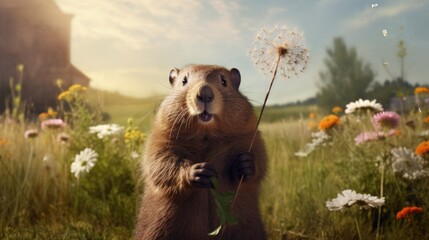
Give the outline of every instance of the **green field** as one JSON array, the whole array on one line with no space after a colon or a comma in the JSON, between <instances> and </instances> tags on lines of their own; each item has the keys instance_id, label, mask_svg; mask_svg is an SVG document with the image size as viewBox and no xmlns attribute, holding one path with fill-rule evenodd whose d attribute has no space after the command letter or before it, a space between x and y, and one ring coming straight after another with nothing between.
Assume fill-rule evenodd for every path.
<instances>
[{"instance_id":1,"label":"green field","mask_svg":"<svg viewBox=\"0 0 429 240\"><path fill-rule=\"evenodd\" d=\"M139 158L133 157L133 153L141 153L144 143L137 133L142 132L147 134L150 130L150 124L161 98L139 99L124 97L117 94L91 90L86 94L94 109L98 106L110 116L108 122L122 125L130 135L117 135L101 139L88 132L88 127L102 123L94 110L88 111L75 106L71 108L73 112L65 115L70 123L65 129L40 130L39 122L25 123L0 117L0 202L0 239L131 239L140 195L144 187L139 181ZM323 116L312 119L308 118L310 112L317 112L315 106L267 108L260 129L265 140L269 156L269 174L263 183L260 204L266 228L271 239L377 239L404 239L428 239L429 233L427 229L429 218L425 212L407 220L395 220L396 212L407 206L426 207L429 203L429 182L427 177L416 180L407 180L392 171L391 163L392 159L391 150L402 145L413 150L421 142L429 139L421 134L427 127L423 120L426 115L419 113L402 116L398 134L386 137L357 146L353 140L358 133L372 128L370 115L343 117L339 123L326 130L330 140L318 146L304 158L294 155L312 141L311 133L319 130L309 127L310 122L319 122ZM326 202L334 198L344 189L352 189L358 192L387 197L382 208L359 209L356 205L345 211L328 211ZM78 153L88 146L98 152L98 160L90 172L77 178L70 172L70 165ZM65 144L57 142L57 134L62 131L71 135L71 141ZM24 132L32 128L39 129L39 136L33 139L24 138ZM128 126L128 118L133 118L134 125ZM424 160L427 168L428 156L422 156ZM412 120L414 127L409 127Z\"/></svg>"}]
</instances>

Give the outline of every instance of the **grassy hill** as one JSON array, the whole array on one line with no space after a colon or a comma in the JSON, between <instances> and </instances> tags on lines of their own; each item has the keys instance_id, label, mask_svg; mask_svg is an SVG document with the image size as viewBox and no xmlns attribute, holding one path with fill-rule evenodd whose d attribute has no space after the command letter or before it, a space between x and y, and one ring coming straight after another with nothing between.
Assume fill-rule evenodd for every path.
<instances>
[{"instance_id":1,"label":"grassy hill","mask_svg":"<svg viewBox=\"0 0 429 240\"><path fill-rule=\"evenodd\" d=\"M150 125L157 107L163 99L163 96L156 96L148 98L138 98L126 96L116 92L112 92L94 89L90 89L88 92L89 101L94 105L99 106L110 116L110 121L118 124L125 125L127 124L127 119L131 117L136 121L134 122L140 125L138 126L144 130L150 127ZM295 105L293 106L278 105L274 106L269 106L265 109L263 118L262 119L263 122L275 122L289 120L294 120L307 117L311 111L316 111L317 107L314 105ZM255 113L259 115L260 107L255 107Z\"/></svg>"}]
</instances>

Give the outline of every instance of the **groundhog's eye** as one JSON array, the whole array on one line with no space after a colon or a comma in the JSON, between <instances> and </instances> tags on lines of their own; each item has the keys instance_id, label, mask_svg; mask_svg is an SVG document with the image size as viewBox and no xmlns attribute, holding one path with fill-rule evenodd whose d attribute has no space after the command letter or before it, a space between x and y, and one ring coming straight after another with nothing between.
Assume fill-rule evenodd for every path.
<instances>
[{"instance_id":1,"label":"groundhog's eye","mask_svg":"<svg viewBox=\"0 0 429 240\"><path fill-rule=\"evenodd\" d=\"M188 79L186 75L182 81L183 86L184 86L188 83Z\"/></svg>"},{"instance_id":2,"label":"groundhog's eye","mask_svg":"<svg viewBox=\"0 0 429 240\"><path fill-rule=\"evenodd\" d=\"M224 76L222 74L221 76L221 82L222 86L227 87L227 81L226 81Z\"/></svg>"}]
</instances>

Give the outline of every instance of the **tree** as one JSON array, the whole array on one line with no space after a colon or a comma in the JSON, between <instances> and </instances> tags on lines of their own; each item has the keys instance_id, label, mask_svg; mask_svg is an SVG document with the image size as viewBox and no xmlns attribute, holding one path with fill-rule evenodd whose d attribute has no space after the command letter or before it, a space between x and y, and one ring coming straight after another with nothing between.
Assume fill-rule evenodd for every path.
<instances>
[{"instance_id":1,"label":"tree","mask_svg":"<svg viewBox=\"0 0 429 240\"><path fill-rule=\"evenodd\" d=\"M374 73L368 64L364 64L362 60L359 59L355 48L348 48L342 38L335 38L333 48L328 48L327 51L328 56L325 60L326 70L319 73L321 83L319 86L319 91L317 94L317 99L320 107L326 109L330 109L335 106L339 106L344 107L347 103L358 100L360 98L367 98L370 86L374 79Z\"/></svg>"}]
</instances>

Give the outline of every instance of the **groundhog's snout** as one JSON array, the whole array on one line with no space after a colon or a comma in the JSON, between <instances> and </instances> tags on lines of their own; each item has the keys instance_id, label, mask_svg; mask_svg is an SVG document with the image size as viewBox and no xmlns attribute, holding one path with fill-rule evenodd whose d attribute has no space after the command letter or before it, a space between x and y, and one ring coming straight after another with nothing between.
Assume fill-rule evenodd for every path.
<instances>
[{"instance_id":1,"label":"groundhog's snout","mask_svg":"<svg viewBox=\"0 0 429 240\"><path fill-rule=\"evenodd\" d=\"M210 103L215 98L214 93L211 87L207 85L204 85L204 86L200 88L197 94L197 100L205 104Z\"/></svg>"}]
</instances>

